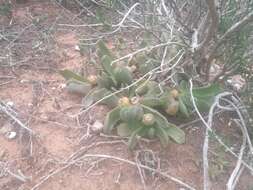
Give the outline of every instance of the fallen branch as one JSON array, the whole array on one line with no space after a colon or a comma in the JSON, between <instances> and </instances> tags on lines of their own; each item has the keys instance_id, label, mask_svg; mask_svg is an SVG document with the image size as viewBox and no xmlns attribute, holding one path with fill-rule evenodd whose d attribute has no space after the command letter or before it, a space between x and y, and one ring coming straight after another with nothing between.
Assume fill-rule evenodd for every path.
<instances>
[{"instance_id":1,"label":"fallen branch","mask_svg":"<svg viewBox=\"0 0 253 190\"><path fill-rule=\"evenodd\" d=\"M226 150L238 159L237 165L232 174L228 186L231 190L235 187L236 183L240 170L239 170L242 163L245 167L247 167L252 173L253 169L253 168L244 161L242 159L242 151L241 151L239 156L231 150L231 148L226 145L216 134L212 129L212 121L213 117L214 109L217 106L226 110L232 111L236 111L239 116L242 123L242 127L241 128L243 132L244 136L248 142L250 149L252 148L250 139L248 139L248 133L246 128L245 123L240 112L236 106L231 102L228 99L227 102L233 107L223 107L219 104L219 100L227 96L231 96L233 95L229 92L224 92L216 96L215 101L211 107L210 111L209 112L208 122L205 121L205 120L199 111L196 104L192 91L193 86L192 81L192 79L190 79L190 90L191 98L194 108L196 111L201 120L204 124L206 128L205 142L203 148L203 160L204 180L203 184L205 190L209 190L210 188L210 183L208 171L208 132L211 132L221 145L226 148ZM244 150L243 145L242 148Z\"/></svg>"},{"instance_id":2,"label":"fallen branch","mask_svg":"<svg viewBox=\"0 0 253 190\"><path fill-rule=\"evenodd\" d=\"M0 101L0 111L4 112L7 116L11 117L20 127L24 129L30 133L34 134L33 133L33 131L24 124L16 117L10 112L13 112L11 108L3 103L4 102Z\"/></svg>"},{"instance_id":3,"label":"fallen branch","mask_svg":"<svg viewBox=\"0 0 253 190\"><path fill-rule=\"evenodd\" d=\"M109 155L97 154L85 154L84 156L79 158L78 160L80 160L86 158L92 157L101 158L105 158L114 160L122 162L138 167L151 171L169 179L179 184L180 185L184 186L186 188L192 190L196 190L193 187L180 180L179 179L172 176L168 174L152 168L144 165L135 163L135 162L118 157Z\"/></svg>"},{"instance_id":4,"label":"fallen branch","mask_svg":"<svg viewBox=\"0 0 253 190\"><path fill-rule=\"evenodd\" d=\"M243 131L242 129L243 137L243 142L240 149L239 158L238 158L236 166L233 171L229 178L229 179L226 185L227 186L227 190L234 190L237 182L239 181L236 179L239 179L240 174L243 156L246 145L247 140L246 135L244 129ZM244 128L240 125L239 121L237 124L243 129Z\"/></svg>"}]
</instances>

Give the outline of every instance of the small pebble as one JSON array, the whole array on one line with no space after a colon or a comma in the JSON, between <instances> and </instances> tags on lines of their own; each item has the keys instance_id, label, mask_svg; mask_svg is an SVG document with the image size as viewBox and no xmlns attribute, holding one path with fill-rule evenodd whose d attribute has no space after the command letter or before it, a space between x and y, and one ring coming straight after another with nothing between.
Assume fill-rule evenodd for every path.
<instances>
[{"instance_id":1,"label":"small pebble","mask_svg":"<svg viewBox=\"0 0 253 190\"><path fill-rule=\"evenodd\" d=\"M100 121L95 121L91 127L91 130L96 133L100 133L102 130L104 126Z\"/></svg>"},{"instance_id":2,"label":"small pebble","mask_svg":"<svg viewBox=\"0 0 253 190\"><path fill-rule=\"evenodd\" d=\"M76 51L80 51L80 47L77 45L75 45L75 49Z\"/></svg>"},{"instance_id":3,"label":"small pebble","mask_svg":"<svg viewBox=\"0 0 253 190\"><path fill-rule=\"evenodd\" d=\"M44 113L43 112L40 116L40 120L41 119L45 121L48 121L49 119L49 117Z\"/></svg>"},{"instance_id":4,"label":"small pebble","mask_svg":"<svg viewBox=\"0 0 253 190\"><path fill-rule=\"evenodd\" d=\"M21 82L19 83L25 83L30 82L28 80L24 79L23 79L19 81Z\"/></svg>"},{"instance_id":5,"label":"small pebble","mask_svg":"<svg viewBox=\"0 0 253 190\"><path fill-rule=\"evenodd\" d=\"M8 101L7 104L8 106L13 107L14 106L14 102L10 101Z\"/></svg>"},{"instance_id":6,"label":"small pebble","mask_svg":"<svg viewBox=\"0 0 253 190\"><path fill-rule=\"evenodd\" d=\"M61 85L60 83L59 88L62 89L66 88L67 85L64 83L62 84Z\"/></svg>"},{"instance_id":7,"label":"small pebble","mask_svg":"<svg viewBox=\"0 0 253 190\"><path fill-rule=\"evenodd\" d=\"M28 103L28 107L33 107L33 104L32 103Z\"/></svg>"},{"instance_id":8,"label":"small pebble","mask_svg":"<svg viewBox=\"0 0 253 190\"><path fill-rule=\"evenodd\" d=\"M8 132L7 132L5 136L7 138L11 140L15 138L16 138L17 134L16 132L12 131Z\"/></svg>"}]
</instances>

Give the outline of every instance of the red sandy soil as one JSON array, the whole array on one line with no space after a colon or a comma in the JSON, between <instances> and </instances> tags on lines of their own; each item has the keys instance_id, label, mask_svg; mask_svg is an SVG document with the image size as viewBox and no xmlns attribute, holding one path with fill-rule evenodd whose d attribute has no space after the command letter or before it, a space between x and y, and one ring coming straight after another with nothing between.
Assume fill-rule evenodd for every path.
<instances>
[{"instance_id":1,"label":"red sandy soil","mask_svg":"<svg viewBox=\"0 0 253 190\"><path fill-rule=\"evenodd\" d=\"M134 161L138 151L149 150L156 158L155 168L161 171L180 179L198 190L202 188L202 157L203 131L200 124L196 124L185 129L187 136L186 142L183 146L172 143L165 149L160 148L159 142L141 143L139 148L132 152L127 147L123 140L119 138L110 138L91 132L89 137L85 138L87 127L97 120L102 122L108 109L102 106L96 106L87 113L80 116L79 125L73 115L78 113L80 107L81 97L66 92L62 87L64 81L57 72L58 69L68 68L77 71L85 60L74 47L78 44L80 32L74 29L59 27L58 23L71 21L74 16L70 11L65 10L60 6L49 1L31 1L25 4L14 4L11 21L8 17L1 17L1 27L5 29L4 34L20 33L26 27L30 25L14 42L11 36L10 41L0 40L1 50L0 57L7 57L10 51L15 67L0 67L0 76L10 76L14 78L0 78L0 99L5 102L10 101L14 103L14 108L18 113L18 118L32 129L35 135L31 136L21 129L8 118L0 114L0 161L7 164L10 171L17 174L19 169L25 176L30 177L25 183L8 174L0 176L0 190L29 190L41 182L42 178L50 175L55 171L65 166L69 156L80 149L84 149L83 154L102 154L114 156ZM44 190L115 190L134 190L143 189L143 185L137 168L125 163L108 159L91 158L81 160L45 180L37 189ZM147 174L145 178L147 189L168 190L178 190L183 187L167 178L146 171ZM229 155L224 158L230 163L212 182L214 190L223 190L228 177L231 172L234 161ZM253 186L251 177L245 172L238 185L238 190L250 190ZM229 134L233 130L226 126L227 122L217 118L217 128L224 128L225 133ZM5 136L6 130L16 131L19 136L9 141ZM35 26L30 24L37 19L41 19L44 15L45 19ZM10 64L9 59L0 59L0 64ZM215 157L210 153L210 157ZM51 31L48 30L51 26Z\"/></svg>"}]
</instances>

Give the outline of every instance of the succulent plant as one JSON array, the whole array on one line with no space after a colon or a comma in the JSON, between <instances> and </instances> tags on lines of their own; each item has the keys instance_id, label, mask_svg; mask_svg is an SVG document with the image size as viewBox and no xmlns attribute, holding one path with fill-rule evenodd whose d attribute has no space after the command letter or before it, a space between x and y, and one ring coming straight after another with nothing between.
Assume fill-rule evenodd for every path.
<instances>
[{"instance_id":1,"label":"succulent plant","mask_svg":"<svg viewBox=\"0 0 253 190\"><path fill-rule=\"evenodd\" d=\"M118 135L125 137L129 137L128 144L130 149L133 149L137 143L139 137L148 138L158 138L163 147L167 146L170 139L179 144L185 143L185 132L169 121L166 116L178 116L189 117L193 110L189 88L187 84L187 77L181 78L179 85L172 89L151 80L141 80L131 87L120 89L125 86L133 83L135 75L133 73L136 69L141 70L140 60L145 60L145 64L150 59L156 58L145 54L139 57L134 57L128 65L114 65L112 64L115 57L102 40L97 43L98 47L97 52L101 65L101 72L97 75L88 75L86 78L68 70L61 70L60 73L67 81L67 90L84 95L82 102L84 108L87 108L99 100L99 104L105 104L113 109L106 115L104 126L104 132L110 134L116 128ZM220 91L218 84L209 86L193 89L193 95L198 108L202 111L210 107L213 102L214 98ZM118 89L121 91L115 93Z\"/></svg>"},{"instance_id":2,"label":"succulent plant","mask_svg":"<svg viewBox=\"0 0 253 190\"><path fill-rule=\"evenodd\" d=\"M98 43L98 57L100 58L100 62L103 70L99 78L98 83L101 86L108 89L112 88L118 89L122 87L122 85L128 85L132 83L133 81L132 69L130 69L126 66L116 66L112 64L112 62L115 58L111 51L109 49L101 39Z\"/></svg>"},{"instance_id":3,"label":"succulent plant","mask_svg":"<svg viewBox=\"0 0 253 190\"><path fill-rule=\"evenodd\" d=\"M122 103L106 115L105 125L104 132L110 134L114 128L117 128L118 135L123 136L130 136L128 144L130 149L134 148L137 142L137 136L152 138L156 137L160 140L161 144L165 147L168 143L170 138L177 143L184 143L185 139L185 135L183 131L172 124L168 122L168 121L164 116L154 109L150 107L141 104L133 105L129 104L129 103L125 96L124 99L127 103L122 106ZM123 102L122 99L119 101Z\"/></svg>"}]
</instances>

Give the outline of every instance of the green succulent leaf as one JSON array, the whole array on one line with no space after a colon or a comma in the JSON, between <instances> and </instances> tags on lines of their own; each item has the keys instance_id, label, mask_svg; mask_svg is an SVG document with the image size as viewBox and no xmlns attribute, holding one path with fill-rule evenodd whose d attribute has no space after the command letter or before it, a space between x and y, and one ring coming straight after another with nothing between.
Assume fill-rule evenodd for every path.
<instances>
[{"instance_id":1,"label":"green succulent leaf","mask_svg":"<svg viewBox=\"0 0 253 190\"><path fill-rule=\"evenodd\" d=\"M179 100L179 110L181 114L185 117L189 118L190 115L187 109L187 106L186 106L181 98L179 98L178 102Z\"/></svg>"},{"instance_id":2,"label":"green succulent leaf","mask_svg":"<svg viewBox=\"0 0 253 190\"><path fill-rule=\"evenodd\" d=\"M129 124L125 123L120 123L117 127L117 134L122 137L129 137L131 135L135 128L129 127Z\"/></svg>"},{"instance_id":3,"label":"green succulent leaf","mask_svg":"<svg viewBox=\"0 0 253 190\"><path fill-rule=\"evenodd\" d=\"M103 23L105 29L109 29L107 30L111 29L111 25L106 18L106 17L103 12L104 12L101 8L97 8L96 11L96 18L99 22Z\"/></svg>"},{"instance_id":4,"label":"green succulent leaf","mask_svg":"<svg viewBox=\"0 0 253 190\"><path fill-rule=\"evenodd\" d=\"M153 81L148 81L148 85L147 83L148 87L148 93L147 91L146 96L152 96L150 97L154 96L158 96L156 95L161 94L162 90L161 92L161 86L159 86L159 84L157 82Z\"/></svg>"},{"instance_id":5,"label":"green succulent leaf","mask_svg":"<svg viewBox=\"0 0 253 190\"><path fill-rule=\"evenodd\" d=\"M163 127L157 126L156 125L155 132L156 136L158 137L160 141L162 146L165 147L167 146L169 142L169 138L167 134L165 129Z\"/></svg>"},{"instance_id":6,"label":"green succulent leaf","mask_svg":"<svg viewBox=\"0 0 253 190\"><path fill-rule=\"evenodd\" d=\"M84 97L82 101L82 105L86 108L90 106L97 101L101 100L102 99L101 104L104 104L110 107L116 107L119 99L116 95L112 95L109 97L105 99L103 99L103 98L111 93L110 91L104 88L94 88Z\"/></svg>"},{"instance_id":7,"label":"green succulent leaf","mask_svg":"<svg viewBox=\"0 0 253 190\"><path fill-rule=\"evenodd\" d=\"M125 122L133 124L141 120L144 113L143 108L139 105L132 105L130 106L129 106L121 108L120 113L120 119Z\"/></svg>"},{"instance_id":8,"label":"green succulent leaf","mask_svg":"<svg viewBox=\"0 0 253 190\"><path fill-rule=\"evenodd\" d=\"M106 57L107 55L110 61L111 62L115 57L108 47L106 45L103 40L99 40L97 44L98 45L99 53L101 55L99 55L101 58L106 55Z\"/></svg>"},{"instance_id":9,"label":"green succulent leaf","mask_svg":"<svg viewBox=\"0 0 253 190\"><path fill-rule=\"evenodd\" d=\"M165 128L169 126L169 124L166 118L160 113L154 109L144 105L142 105L143 108L145 113L152 113L154 115L158 126Z\"/></svg>"},{"instance_id":10,"label":"green succulent leaf","mask_svg":"<svg viewBox=\"0 0 253 190\"><path fill-rule=\"evenodd\" d=\"M201 87L193 88L192 92L193 92L194 99L198 108L200 111L204 111L208 110L213 103L214 101L215 96L221 92L222 90L219 84L212 84L212 85ZM190 92L189 88L186 81L182 81L180 84L180 92L181 90L180 98L184 103L187 106L191 108L193 108Z\"/></svg>"},{"instance_id":11,"label":"green succulent leaf","mask_svg":"<svg viewBox=\"0 0 253 190\"><path fill-rule=\"evenodd\" d=\"M134 65L140 65L146 62L148 58L146 54L147 53L142 52L140 53L139 53L132 57L133 58L129 60L128 65L131 65L129 66Z\"/></svg>"},{"instance_id":12,"label":"green succulent leaf","mask_svg":"<svg viewBox=\"0 0 253 190\"><path fill-rule=\"evenodd\" d=\"M135 91L137 95L138 94L140 96L141 96L147 93L148 91L148 87L147 82L143 82L145 83L141 83L140 86L139 84Z\"/></svg>"},{"instance_id":13,"label":"green succulent leaf","mask_svg":"<svg viewBox=\"0 0 253 190\"><path fill-rule=\"evenodd\" d=\"M118 84L128 84L128 85L132 83L133 81L133 77L131 71L125 67L119 66L115 68L113 72L114 77Z\"/></svg>"},{"instance_id":14,"label":"green succulent leaf","mask_svg":"<svg viewBox=\"0 0 253 190\"><path fill-rule=\"evenodd\" d=\"M144 127L140 127L138 128L132 132L132 133L129 139L128 144L129 149L131 149L131 150L136 146L137 142L137 136L138 134L143 132L144 130L145 132L145 128Z\"/></svg>"},{"instance_id":15,"label":"green succulent leaf","mask_svg":"<svg viewBox=\"0 0 253 190\"><path fill-rule=\"evenodd\" d=\"M59 71L60 75L62 75L65 79L66 80L74 79L78 81L84 82L88 82L89 81L85 78L67 69L63 70L61 70Z\"/></svg>"},{"instance_id":16,"label":"green succulent leaf","mask_svg":"<svg viewBox=\"0 0 253 190\"><path fill-rule=\"evenodd\" d=\"M117 85L117 81L115 80L114 73L114 69L111 64L111 59L106 55L104 55L101 59L101 64L104 70L112 80L115 86Z\"/></svg>"},{"instance_id":17,"label":"green succulent leaf","mask_svg":"<svg viewBox=\"0 0 253 190\"><path fill-rule=\"evenodd\" d=\"M151 107L159 107L164 105L164 102L159 98L155 97L151 97L147 96L149 97L144 97L144 98L140 100L140 103L146 106Z\"/></svg>"},{"instance_id":18,"label":"green succulent leaf","mask_svg":"<svg viewBox=\"0 0 253 190\"><path fill-rule=\"evenodd\" d=\"M156 68L158 65L158 63L153 60L149 58L148 59L147 61L142 63L139 65L139 69L140 73L145 74Z\"/></svg>"},{"instance_id":19,"label":"green succulent leaf","mask_svg":"<svg viewBox=\"0 0 253 190\"><path fill-rule=\"evenodd\" d=\"M197 88L193 88L193 92L194 96L199 97L209 97L214 96L221 92L221 89L219 84L213 84L211 85L210 85L202 87Z\"/></svg>"},{"instance_id":20,"label":"green succulent leaf","mask_svg":"<svg viewBox=\"0 0 253 190\"><path fill-rule=\"evenodd\" d=\"M165 129L168 136L176 142L176 143L181 144L185 143L185 135L184 131L175 125L170 123L168 128Z\"/></svg>"},{"instance_id":21,"label":"green succulent leaf","mask_svg":"<svg viewBox=\"0 0 253 190\"><path fill-rule=\"evenodd\" d=\"M113 129L120 120L120 110L121 108L119 107L117 107L112 110L106 115L104 129L104 133L109 134L110 134Z\"/></svg>"},{"instance_id":22,"label":"green succulent leaf","mask_svg":"<svg viewBox=\"0 0 253 190\"><path fill-rule=\"evenodd\" d=\"M73 79L71 79L67 81L66 88L68 92L81 94L84 95L88 93L91 89L92 88L91 84L85 82L81 82L77 80Z\"/></svg>"},{"instance_id":23,"label":"green succulent leaf","mask_svg":"<svg viewBox=\"0 0 253 190\"><path fill-rule=\"evenodd\" d=\"M113 74L113 68L111 64L111 60L108 55L103 55L101 59L101 64L105 72L111 76L113 76L114 72Z\"/></svg>"},{"instance_id":24,"label":"green succulent leaf","mask_svg":"<svg viewBox=\"0 0 253 190\"><path fill-rule=\"evenodd\" d=\"M114 84L114 83L111 77L105 73L103 71L100 77L98 77L98 86L101 88L111 89L111 88Z\"/></svg>"},{"instance_id":25,"label":"green succulent leaf","mask_svg":"<svg viewBox=\"0 0 253 190\"><path fill-rule=\"evenodd\" d=\"M155 136L156 132L154 127L150 127L147 132L147 137L151 139L153 139Z\"/></svg>"},{"instance_id":26,"label":"green succulent leaf","mask_svg":"<svg viewBox=\"0 0 253 190\"><path fill-rule=\"evenodd\" d=\"M157 125L157 127L162 128L166 131L168 136L171 138L177 143L181 144L185 142L185 135L184 131L179 128L173 124L169 123L165 117L157 111L153 109L143 105L144 112L152 113L155 117Z\"/></svg>"}]
</instances>

